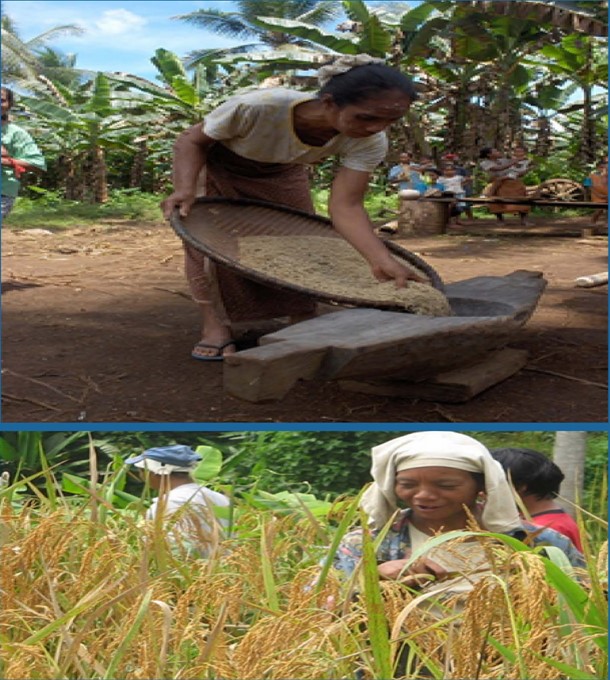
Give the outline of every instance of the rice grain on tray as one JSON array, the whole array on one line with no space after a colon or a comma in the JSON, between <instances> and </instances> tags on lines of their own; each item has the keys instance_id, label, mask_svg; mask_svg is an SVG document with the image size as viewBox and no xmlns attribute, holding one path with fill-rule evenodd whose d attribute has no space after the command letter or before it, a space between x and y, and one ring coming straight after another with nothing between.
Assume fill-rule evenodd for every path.
<instances>
[{"instance_id":1,"label":"rice grain on tray","mask_svg":"<svg viewBox=\"0 0 610 680\"><path fill-rule=\"evenodd\" d=\"M429 285L411 281L403 288L397 289L393 281L380 283L374 279L367 263L354 248L341 238L318 236L249 236L239 238L239 260L242 265L259 271L274 278L328 294L394 304L412 313L433 316L453 316L452 311L444 294ZM403 260L396 258L403 264L424 277L424 273Z\"/></svg>"}]
</instances>

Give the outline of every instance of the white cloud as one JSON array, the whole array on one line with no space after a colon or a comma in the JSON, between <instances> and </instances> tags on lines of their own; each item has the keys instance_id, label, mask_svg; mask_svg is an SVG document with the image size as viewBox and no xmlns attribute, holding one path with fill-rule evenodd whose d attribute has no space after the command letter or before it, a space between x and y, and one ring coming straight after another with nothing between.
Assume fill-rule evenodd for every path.
<instances>
[{"instance_id":1,"label":"white cloud","mask_svg":"<svg viewBox=\"0 0 610 680\"><path fill-rule=\"evenodd\" d=\"M101 18L95 21L96 28L106 35L115 35L133 32L142 29L147 23L147 19L125 9L112 9L104 11Z\"/></svg>"}]
</instances>

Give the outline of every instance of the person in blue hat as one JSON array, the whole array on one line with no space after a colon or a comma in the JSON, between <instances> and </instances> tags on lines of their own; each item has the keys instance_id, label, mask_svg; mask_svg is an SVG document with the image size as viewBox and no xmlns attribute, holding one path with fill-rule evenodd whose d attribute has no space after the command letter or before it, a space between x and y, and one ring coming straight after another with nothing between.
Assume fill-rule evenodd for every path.
<instances>
[{"instance_id":1,"label":"person in blue hat","mask_svg":"<svg viewBox=\"0 0 610 680\"><path fill-rule=\"evenodd\" d=\"M146 514L147 520L155 520L160 516L165 527L169 527L170 537L173 543L180 542L189 552L193 551L204 557L209 554L211 546L217 543L223 528L229 524L226 520L216 518L215 508L230 506L229 498L195 481L192 474L202 457L184 444L149 449L136 456L126 459L124 463L133 465L141 471L141 475L148 483L151 489L158 492L158 497L154 499Z\"/></svg>"}]
</instances>

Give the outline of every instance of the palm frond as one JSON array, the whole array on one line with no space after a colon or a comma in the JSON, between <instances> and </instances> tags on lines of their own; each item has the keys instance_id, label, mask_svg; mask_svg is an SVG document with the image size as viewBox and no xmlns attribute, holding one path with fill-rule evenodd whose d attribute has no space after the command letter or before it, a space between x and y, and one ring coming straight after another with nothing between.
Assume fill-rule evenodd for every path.
<instances>
[{"instance_id":1,"label":"palm frond","mask_svg":"<svg viewBox=\"0 0 610 680\"><path fill-rule=\"evenodd\" d=\"M25 42L29 49L33 50L44 46L48 42L55 39L69 35L74 36L82 35L86 32L84 28L75 24L68 24L66 25L54 27L43 33Z\"/></svg>"},{"instance_id":2,"label":"palm frond","mask_svg":"<svg viewBox=\"0 0 610 680\"><path fill-rule=\"evenodd\" d=\"M185 15L177 15L171 18L176 19L213 32L219 35L235 38L248 38L257 35L258 31L247 24L240 14L223 12L218 10L199 10Z\"/></svg>"},{"instance_id":3,"label":"palm frond","mask_svg":"<svg viewBox=\"0 0 610 680\"><path fill-rule=\"evenodd\" d=\"M254 44L243 45L232 48L211 48L192 51L188 53L184 58L185 67L189 69L193 68L201 64L210 63L222 58L239 54L247 53L253 50L261 49L262 45L259 43L252 43Z\"/></svg>"}]
</instances>

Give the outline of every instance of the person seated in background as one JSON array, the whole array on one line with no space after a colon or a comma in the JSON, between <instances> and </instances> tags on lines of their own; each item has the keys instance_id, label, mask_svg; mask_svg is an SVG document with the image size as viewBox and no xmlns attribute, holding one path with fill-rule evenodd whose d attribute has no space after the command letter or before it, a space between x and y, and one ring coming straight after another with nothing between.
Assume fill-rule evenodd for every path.
<instances>
[{"instance_id":1,"label":"person seated in background","mask_svg":"<svg viewBox=\"0 0 610 680\"><path fill-rule=\"evenodd\" d=\"M482 530L510 535L532 546L555 546L563 551L572 565L580 567L584 565L583 555L566 536L552 529L541 528L521 519L504 470L482 443L462 433L435 431L414 433L391 440L373 448L371 474L374 482L362 495L361 506L368 517L369 527L357 529L345 535L334 557L334 567L347 574L352 574L363 554L363 532L368 530L374 540L392 519L393 521L377 548L377 563L380 577L417 585L423 592L462 593L470 591L479 579L492 571L484 547L474 538L425 547L432 537L450 531L468 529L473 519ZM411 556L416 550L421 552L420 558L409 564Z\"/></svg>"},{"instance_id":2,"label":"person seated in background","mask_svg":"<svg viewBox=\"0 0 610 680\"><path fill-rule=\"evenodd\" d=\"M409 189L421 191L423 181L419 173L411 164L411 154L408 152L402 152L399 158L399 164L393 166L388 173L388 183L399 190Z\"/></svg>"},{"instance_id":3,"label":"person seated in background","mask_svg":"<svg viewBox=\"0 0 610 680\"><path fill-rule=\"evenodd\" d=\"M480 151L480 167L488 176L491 183L483 192L485 196L492 197L524 199L528 197L525 185L520 177L514 177L520 173L516 168L521 166L524 158L506 158L495 148L486 147ZM531 209L528 204L490 203L487 207L491 213L495 214L498 221L504 221L504 213L515 213L519 215L521 226L532 226L527 220L527 215Z\"/></svg>"},{"instance_id":4,"label":"person seated in background","mask_svg":"<svg viewBox=\"0 0 610 680\"><path fill-rule=\"evenodd\" d=\"M456 168L451 164L444 164L442 174L438 179L438 183L442 188L444 192L452 193L457 199L465 197L464 177L458 174ZM450 204L449 217L449 224L462 225L458 218L465 208L465 203L457 201Z\"/></svg>"},{"instance_id":5,"label":"person seated in background","mask_svg":"<svg viewBox=\"0 0 610 680\"><path fill-rule=\"evenodd\" d=\"M412 162L412 166L422 174L426 168L435 166L435 161L431 156L425 155L421 155L419 161Z\"/></svg>"},{"instance_id":6,"label":"person seated in background","mask_svg":"<svg viewBox=\"0 0 610 680\"><path fill-rule=\"evenodd\" d=\"M148 449L140 454L125 460L126 464L133 465L141 471L141 478L159 495L152 502L146 513L146 519L160 522L169 529L169 536L173 544L179 544L189 552L193 552L200 556L207 556L218 543L222 534L222 529L229 525L227 519L217 519L215 508L229 508L230 500L226 496L198 483L192 475L202 457L183 444Z\"/></svg>"},{"instance_id":7,"label":"person seated in background","mask_svg":"<svg viewBox=\"0 0 610 680\"><path fill-rule=\"evenodd\" d=\"M467 197L472 196L473 192L472 190L473 182L472 174L461 162L458 153L447 153L443 155L442 160L444 165L454 165L457 174L463 178L464 195ZM464 204L464 211L469 219L474 219L472 208L471 204Z\"/></svg>"},{"instance_id":8,"label":"person seated in background","mask_svg":"<svg viewBox=\"0 0 610 680\"><path fill-rule=\"evenodd\" d=\"M531 161L527 155L527 150L522 146L515 146L510 160L517 161L507 171L506 176L513 179L519 179L524 177L531 169Z\"/></svg>"},{"instance_id":9,"label":"person seated in background","mask_svg":"<svg viewBox=\"0 0 610 680\"><path fill-rule=\"evenodd\" d=\"M559 467L545 455L538 451L526 448L498 448L490 450L491 456L501 464L522 501L532 522L537 525L553 529L568 537L582 553L582 545L579 528L574 520L555 500L559 493L560 486L565 476Z\"/></svg>"},{"instance_id":10,"label":"person seated in background","mask_svg":"<svg viewBox=\"0 0 610 680\"><path fill-rule=\"evenodd\" d=\"M608 184L607 163L602 160L596 165L596 171L589 176L591 197L591 201L597 203L607 203L608 197ZM603 208L595 211L592 217L592 222L595 223L607 212L607 208Z\"/></svg>"},{"instance_id":11,"label":"person seated in background","mask_svg":"<svg viewBox=\"0 0 610 680\"><path fill-rule=\"evenodd\" d=\"M441 175L440 171L435 167L429 166L422 169L424 178L426 185L426 192L432 195L438 192L444 192L443 186L439 183L439 179Z\"/></svg>"}]
</instances>

